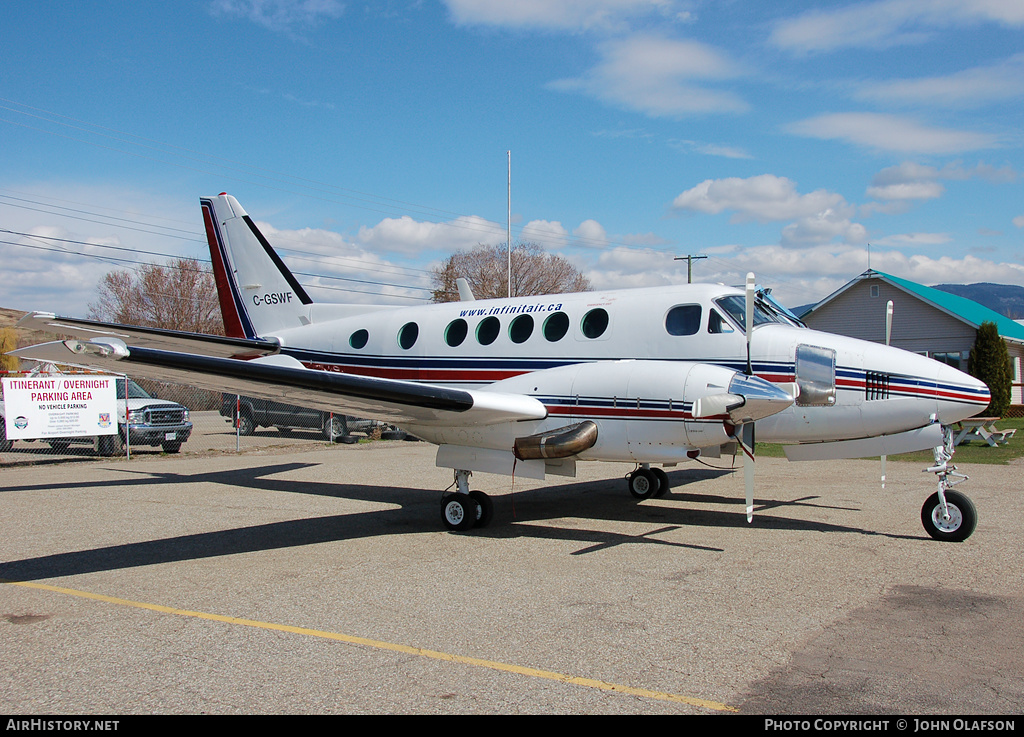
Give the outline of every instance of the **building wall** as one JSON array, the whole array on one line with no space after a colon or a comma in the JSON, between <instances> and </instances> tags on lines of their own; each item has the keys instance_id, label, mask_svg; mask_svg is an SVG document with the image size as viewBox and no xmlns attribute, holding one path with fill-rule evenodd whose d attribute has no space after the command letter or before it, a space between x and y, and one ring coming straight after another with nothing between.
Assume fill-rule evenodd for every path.
<instances>
[{"instance_id":1,"label":"building wall","mask_svg":"<svg viewBox=\"0 0 1024 737\"><path fill-rule=\"evenodd\" d=\"M885 319L887 302L892 299L894 307L891 345L902 349L952 361L953 357L945 354L961 354L962 358L959 369L967 371L967 358L976 338L976 329L910 294L879 279L865 279L859 281L826 305L803 318L810 328L876 342L883 343L885 338ZM1012 382L1012 405L1024 405L1024 344L1006 341L1014 371ZM871 296L871 286L877 286L877 296ZM1024 414L1024 408L1018 407L1016 414Z\"/></svg>"},{"instance_id":2,"label":"building wall","mask_svg":"<svg viewBox=\"0 0 1024 737\"><path fill-rule=\"evenodd\" d=\"M859 281L829 303L805 317L805 321L811 328L881 343L885 340L885 319L887 302L892 299L894 306L891 344L902 349L919 353L952 353L971 350L976 337L976 329L924 302L914 296L879 279ZM878 296L871 296L871 286L877 286Z\"/></svg>"}]
</instances>

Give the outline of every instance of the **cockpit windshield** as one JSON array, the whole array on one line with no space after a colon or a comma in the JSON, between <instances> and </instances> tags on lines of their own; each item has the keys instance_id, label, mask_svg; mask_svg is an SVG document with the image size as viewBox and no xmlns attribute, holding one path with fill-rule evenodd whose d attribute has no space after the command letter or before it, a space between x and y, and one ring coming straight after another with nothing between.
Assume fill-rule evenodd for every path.
<instances>
[{"instance_id":1,"label":"cockpit windshield","mask_svg":"<svg viewBox=\"0 0 1024 737\"><path fill-rule=\"evenodd\" d=\"M758 293L755 299L753 321L754 327L768 323L774 323L802 325L795 317L791 318L783 314L784 309L769 299L766 301L764 293ZM726 312L741 331L745 329L745 296L734 295L717 299L715 302L722 310Z\"/></svg>"}]
</instances>

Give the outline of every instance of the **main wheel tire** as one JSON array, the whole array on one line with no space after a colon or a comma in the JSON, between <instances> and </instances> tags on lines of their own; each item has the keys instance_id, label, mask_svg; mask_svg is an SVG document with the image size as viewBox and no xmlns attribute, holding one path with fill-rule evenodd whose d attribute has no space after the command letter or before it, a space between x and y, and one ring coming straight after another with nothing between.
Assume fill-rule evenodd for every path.
<instances>
[{"instance_id":1,"label":"main wheel tire","mask_svg":"<svg viewBox=\"0 0 1024 737\"><path fill-rule=\"evenodd\" d=\"M490 524L493 518L494 507L491 498L485 493L477 490L469 491L469 496L478 503L478 515L474 526L478 528L485 528Z\"/></svg>"},{"instance_id":2,"label":"main wheel tire","mask_svg":"<svg viewBox=\"0 0 1024 737\"><path fill-rule=\"evenodd\" d=\"M477 523L480 511L478 501L466 494L453 493L445 495L442 499L441 505L442 521L447 529L455 531L465 531L470 529Z\"/></svg>"},{"instance_id":3,"label":"main wheel tire","mask_svg":"<svg viewBox=\"0 0 1024 737\"><path fill-rule=\"evenodd\" d=\"M663 468L657 467L659 468L650 468L651 472L657 477L659 484L658 490L654 493L654 497L664 497L670 490L670 483L667 472Z\"/></svg>"},{"instance_id":4,"label":"main wheel tire","mask_svg":"<svg viewBox=\"0 0 1024 737\"><path fill-rule=\"evenodd\" d=\"M659 481L656 475L649 469L640 468L631 473L627 476L628 486L630 492L635 498L640 500L647 499L657 494L659 487Z\"/></svg>"},{"instance_id":5,"label":"main wheel tire","mask_svg":"<svg viewBox=\"0 0 1024 737\"><path fill-rule=\"evenodd\" d=\"M937 492L933 494L927 499L922 508L921 517L925 530L933 539L951 542L960 542L967 539L975 530L977 523L977 514L974 504L967 496L955 491L946 491L945 496L950 519L944 519L943 508Z\"/></svg>"}]
</instances>

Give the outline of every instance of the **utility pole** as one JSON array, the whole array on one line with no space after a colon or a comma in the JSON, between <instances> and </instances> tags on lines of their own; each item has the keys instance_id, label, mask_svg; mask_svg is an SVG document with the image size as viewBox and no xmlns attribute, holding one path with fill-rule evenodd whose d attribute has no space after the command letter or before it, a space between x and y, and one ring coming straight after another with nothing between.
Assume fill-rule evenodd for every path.
<instances>
[{"instance_id":1,"label":"utility pole","mask_svg":"<svg viewBox=\"0 0 1024 737\"><path fill-rule=\"evenodd\" d=\"M508 297L512 297L511 268L511 176L511 153L509 149L507 153L508 159L508 206L507 229L507 250L508 260L507 275Z\"/></svg>"},{"instance_id":2,"label":"utility pole","mask_svg":"<svg viewBox=\"0 0 1024 737\"><path fill-rule=\"evenodd\" d=\"M692 283L692 264L693 260L707 259L708 255L688 255L683 257L675 257L675 260L686 260L688 265L687 267L688 273L688 284Z\"/></svg>"}]
</instances>

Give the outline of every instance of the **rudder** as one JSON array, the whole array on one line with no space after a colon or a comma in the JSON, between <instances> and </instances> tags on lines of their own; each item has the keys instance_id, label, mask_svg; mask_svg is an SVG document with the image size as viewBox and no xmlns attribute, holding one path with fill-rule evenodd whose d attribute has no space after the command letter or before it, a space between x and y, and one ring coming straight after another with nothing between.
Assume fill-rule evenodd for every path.
<instances>
[{"instance_id":1,"label":"rudder","mask_svg":"<svg viewBox=\"0 0 1024 737\"><path fill-rule=\"evenodd\" d=\"M215 197L201 198L201 204L221 310L227 335L233 337L256 338L309 323L309 306L312 300L234 197L223 193Z\"/></svg>"}]
</instances>

